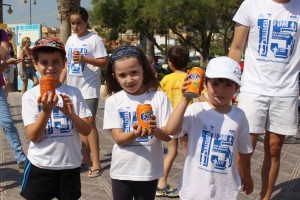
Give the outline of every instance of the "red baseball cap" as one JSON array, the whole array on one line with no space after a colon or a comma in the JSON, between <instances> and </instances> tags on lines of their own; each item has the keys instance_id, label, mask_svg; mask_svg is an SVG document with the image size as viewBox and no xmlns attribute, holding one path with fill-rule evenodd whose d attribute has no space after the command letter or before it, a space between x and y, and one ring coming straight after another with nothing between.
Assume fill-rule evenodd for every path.
<instances>
[{"instance_id":1,"label":"red baseball cap","mask_svg":"<svg viewBox=\"0 0 300 200\"><path fill-rule=\"evenodd\" d=\"M58 39L54 38L40 38L42 39L38 39L34 44L34 46L31 50L33 54L34 52L34 51L40 48L47 47L53 48L65 52L65 48L63 43Z\"/></svg>"}]
</instances>

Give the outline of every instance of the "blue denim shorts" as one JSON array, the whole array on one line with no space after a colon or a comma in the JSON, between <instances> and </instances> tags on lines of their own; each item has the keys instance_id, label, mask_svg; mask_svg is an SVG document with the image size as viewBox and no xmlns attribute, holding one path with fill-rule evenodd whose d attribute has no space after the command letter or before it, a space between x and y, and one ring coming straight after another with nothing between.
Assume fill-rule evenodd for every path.
<instances>
[{"instance_id":1,"label":"blue denim shorts","mask_svg":"<svg viewBox=\"0 0 300 200\"><path fill-rule=\"evenodd\" d=\"M23 70L24 76L20 78L23 80L33 79L35 76L37 79L37 75L34 67L24 67Z\"/></svg>"}]
</instances>

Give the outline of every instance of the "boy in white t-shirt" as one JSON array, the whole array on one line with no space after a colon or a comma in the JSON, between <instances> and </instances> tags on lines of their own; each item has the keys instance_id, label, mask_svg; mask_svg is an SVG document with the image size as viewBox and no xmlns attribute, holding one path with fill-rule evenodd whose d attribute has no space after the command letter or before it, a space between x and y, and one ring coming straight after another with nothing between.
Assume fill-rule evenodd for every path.
<instances>
[{"instance_id":1,"label":"boy in white t-shirt","mask_svg":"<svg viewBox=\"0 0 300 200\"><path fill-rule=\"evenodd\" d=\"M80 92L77 88L63 84L59 80L60 75L64 67L65 61L65 52L63 43L55 39L49 38L36 40L32 53L33 63L42 76L50 76L55 77L55 96L51 93L46 93L40 97L40 87L39 85L27 91L22 98L22 116L28 137L31 141L28 150L28 159L25 165L24 176L20 195L27 199L51 199L55 198L60 199L79 199L81 195L80 168L82 159L79 136L79 132L84 135L88 135L91 129L88 119L92 115Z\"/></svg>"},{"instance_id":2,"label":"boy in white t-shirt","mask_svg":"<svg viewBox=\"0 0 300 200\"><path fill-rule=\"evenodd\" d=\"M168 121L166 128L168 134L175 134L174 137L181 137L188 133L188 139L187 156L185 162L182 180L179 189L180 198L184 200L218 199L231 200L236 199L242 186L247 195L253 191L253 181L251 176L250 161L252 149L249 132L248 122L243 111L231 105L232 96L238 91L240 84L240 78L241 72L238 63L227 57L218 57L210 61L206 71L205 88L209 97L207 102L198 102L187 106L192 98L184 96L173 112ZM235 157L238 152L242 165L240 166L241 178L235 162ZM186 85L191 82L187 78L182 89L183 93L186 89Z\"/></svg>"}]
</instances>

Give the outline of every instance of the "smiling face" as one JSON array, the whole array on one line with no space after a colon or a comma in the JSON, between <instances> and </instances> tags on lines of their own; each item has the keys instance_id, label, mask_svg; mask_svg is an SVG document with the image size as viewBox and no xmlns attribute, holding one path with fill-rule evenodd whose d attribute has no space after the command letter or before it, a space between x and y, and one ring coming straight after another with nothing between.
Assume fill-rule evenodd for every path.
<instances>
[{"instance_id":1,"label":"smiling face","mask_svg":"<svg viewBox=\"0 0 300 200\"><path fill-rule=\"evenodd\" d=\"M238 88L237 84L234 82L230 80L226 79L210 78L207 82L206 86L207 92L209 98L208 103L209 103L211 107L215 108L215 110L221 113L227 113L231 110L231 106L230 106L233 95L237 92Z\"/></svg>"},{"instance_id":2,"label":"smiling face","mask_svg":"<svg viewBox=\"0 0 300 200\"><path fill-rule=\"evenodd\" d=\"M77 14L72 14L70 17L71 27L72 31L80 37L85 36L88 32L87 30L88 22L83 20L81 17L81 15Z\"/></svg>"},{"instance_id":3,"label":"smiling face","mask_svg":"<svg viewBox=\"0 0 300 200\"><path fill-rule=\"evenodd\" d=\"M39 71L42 76L51 76L55 77L56 83L60 83L59 80L59 78L65 63L65 59L62 58L62 55L60 51L54 51L50 53L48 52L41 52L39 53L37 61L33 61L34 64L37 71Z\"/></svg>"},{"instance_id":4,"label":"smiling face","mask_svg":"<svg viewBox=\"0 0 300 200\"><path fill-rule=\"evenodd\" d=\"M126 58L115 61L114 66L114 76L115 78L123 89L128 93L132 95L140 95L146 92L146 88L143 84L143 69L137 58L131 57L130 58Z\"/></svg>"}]
</instances>

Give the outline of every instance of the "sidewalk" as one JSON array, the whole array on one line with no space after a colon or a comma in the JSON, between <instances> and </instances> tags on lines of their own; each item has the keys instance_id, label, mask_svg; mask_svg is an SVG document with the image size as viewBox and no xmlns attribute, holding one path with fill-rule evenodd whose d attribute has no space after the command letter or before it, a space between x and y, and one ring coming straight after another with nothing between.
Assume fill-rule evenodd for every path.
<instances>
[{"instance_id":1,"label":"sidewalk","mask_svg":"<svg viewBox=\"0 0 300 200\"><path fill-rule=\"evenodd\" d=\"M95 178L87 178L87 169L83 169L81 174L82 190L82 200L111 200L112 198L109 173L112 146L114 142L110 135L104 135L101 130L102 130L104 101L102 98L99 103L97 119L96 120L100 138L100 149L101 165L104 170L103 174L99 177ZM281 166L275 189L272 200L300 200L300 144L285 144L282 151ZM19 194L22 181L23 170L19 170L12 152L1 129L0 132L0 185L6 187L6 191L0 193L0 200L18 200L22 199ZM255 186L255 190L251 195L247 196L242 193L240 195L239 200L259 200L259 193L261 185L260 180L260 171L263 159L263 142L258 142L257 147L252 159L252 173ZM21 115L21 93L17 92L11 92L9 98L9 102L12 106L11 111L16 126L19 131L21 141L22 141L24 151L26 152L28 147L29 141L27 138ZM176 188L180 179L183 167L183 158L181 152L180 152L177 157L170 173L169 180L170 185ZM165 200L168 198L156 198L156 200Z\"/></svg>"}]
</instances>

